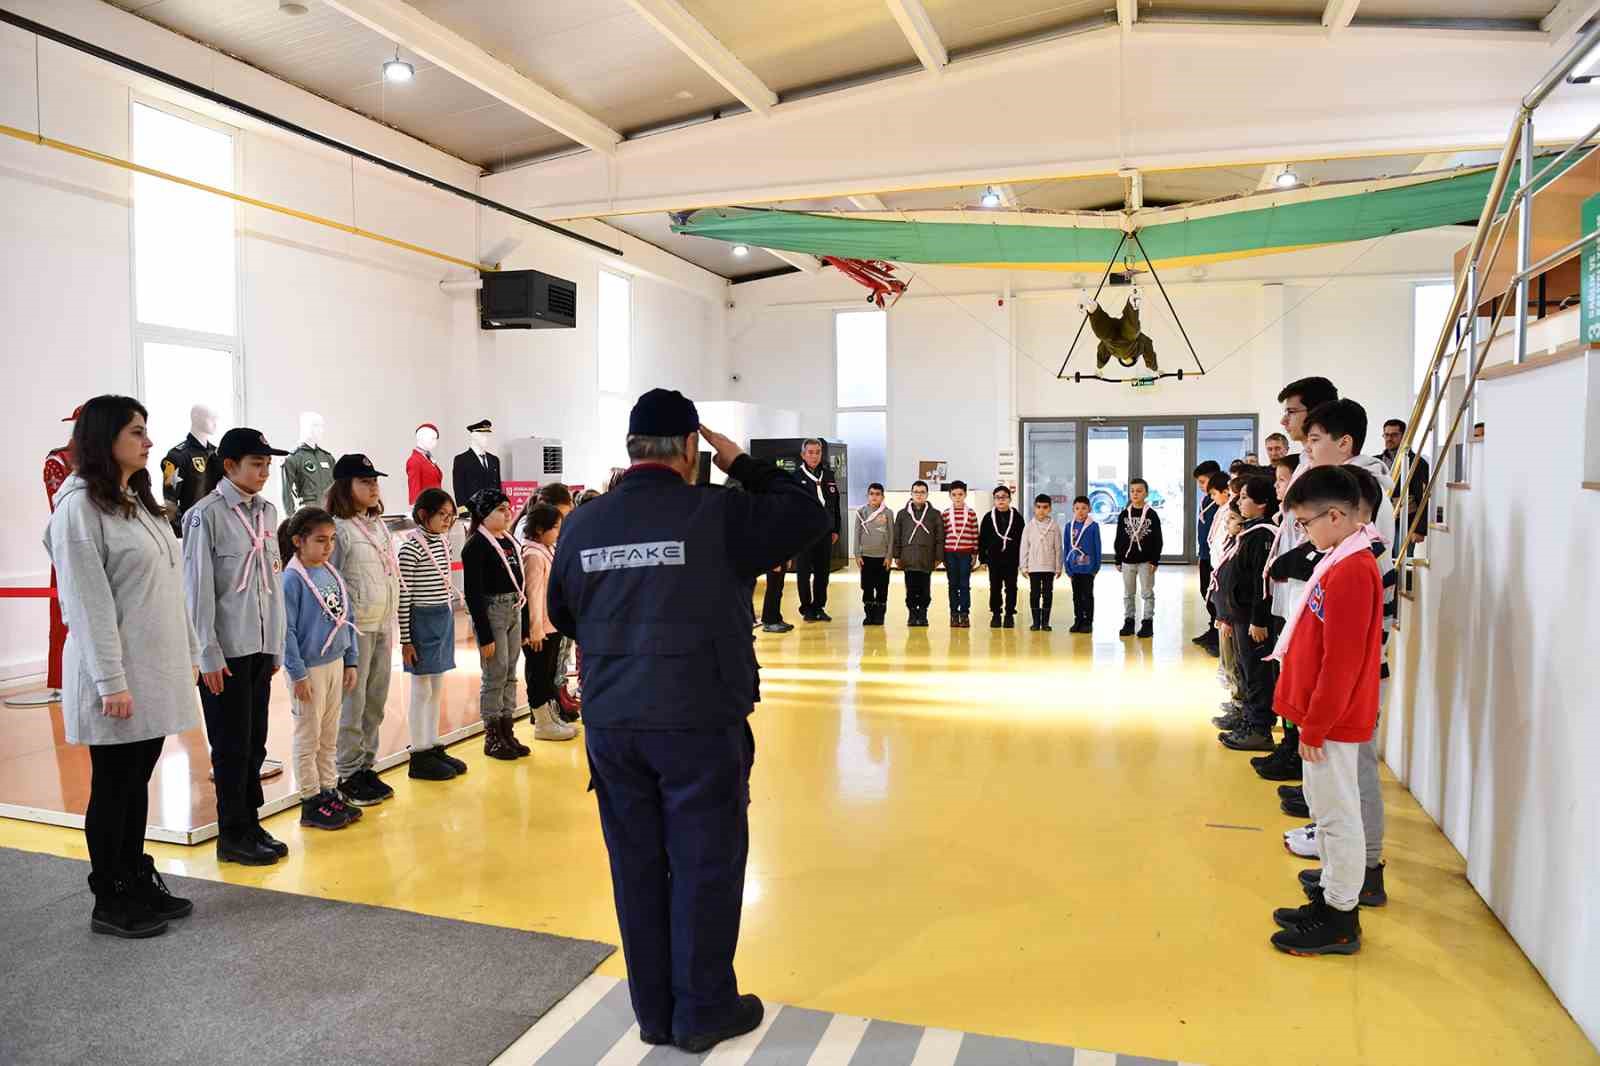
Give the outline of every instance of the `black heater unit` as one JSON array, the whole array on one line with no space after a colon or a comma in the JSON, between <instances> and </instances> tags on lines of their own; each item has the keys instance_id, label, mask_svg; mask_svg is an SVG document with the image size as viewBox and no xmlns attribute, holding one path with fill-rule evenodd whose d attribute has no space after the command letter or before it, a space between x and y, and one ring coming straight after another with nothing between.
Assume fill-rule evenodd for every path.
<instances>
[{"instance_id":1,"label":"black heater unit","mask_svg":"<svg viewBox=\"0 0 1600 1066\"><path fill-rule=\"evenodd\" d=\"M576 328L577 285L573 282L534 270L482 272L482 287L479 293L480 325L482 330Z\"/></svg>"}]
</instances>

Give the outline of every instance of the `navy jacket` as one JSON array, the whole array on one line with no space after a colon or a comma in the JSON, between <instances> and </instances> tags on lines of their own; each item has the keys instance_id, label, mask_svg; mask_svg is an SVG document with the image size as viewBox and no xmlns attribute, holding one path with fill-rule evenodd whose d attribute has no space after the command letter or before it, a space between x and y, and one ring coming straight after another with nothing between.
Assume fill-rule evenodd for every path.
<instances>
[{"instance_id":1,"label":"navy jacket","mask_svg":"<svg viewBox=\"0 0 1600 1066\"><path fill-rule=\"evenodd\" d=\"M1197 517L1198 561L1207 564L1211 564L1209 538L1220 506L1214 501L1208 498L1203 501Z\"/></svg>"},{"instance_id":2,"label":"navy jacket","mask_svg":"<svg viewBox=\"0 0 1600 1066\"><path fill-rule=\"evenodd\" d=\"M729 473L746 491L688 485L671 469L650 463L633 467L617 487L573 512L563 524L549 584L548 603L552 624L581 647L585 723L593 728L698 729L723 727L743 721L759 699L758 668L750 630L752 581L829 532L830 514L816 505L814 489L773 464L741 454Z\"/></svg>"}]
</instances>

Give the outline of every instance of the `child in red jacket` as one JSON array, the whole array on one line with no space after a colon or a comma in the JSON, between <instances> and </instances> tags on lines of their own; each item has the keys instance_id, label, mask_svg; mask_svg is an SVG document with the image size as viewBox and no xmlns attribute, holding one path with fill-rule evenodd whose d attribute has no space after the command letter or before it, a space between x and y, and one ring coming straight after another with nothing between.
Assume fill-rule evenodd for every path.
<instances>
[{"instance_id":1,"label":"child in red jacket","mask_svg":"<svg viewBox=\"0 0 1600 1066\"><path fill-rule=\"evenodd\" d=\"M1360 521L1361 489L1353 474L1339 466L1310 468L1285 494L1284 507L1323 554L1271 655L1283 663L1274 701L1278 713L1299 726L1305 797L1317 825L1323 864L1320 886L1306 906L1276 910L1273 917L1282 930L1271 938L1275 948L1294 955L1353 954L1361 948L1358 900L1365 873L1365 844L1359 796L1358 763L1361 745L1372 738L1377 717L1383 605L1382 579L1371 551L1370 529Z\"/></svg>"}]
</instances>

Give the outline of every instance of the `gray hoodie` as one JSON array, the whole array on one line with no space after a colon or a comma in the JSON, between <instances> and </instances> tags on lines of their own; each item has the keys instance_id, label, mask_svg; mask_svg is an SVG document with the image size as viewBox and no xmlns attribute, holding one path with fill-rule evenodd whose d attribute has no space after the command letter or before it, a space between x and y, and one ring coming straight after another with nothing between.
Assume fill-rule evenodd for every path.
<instances>
[{"instance_id":1,"label":"gray hoodie","mask_svg":"<svg viewBox=\"0 0 1600 1066\"><path fill-rule=\"evenodd\" d=\"M61 485L43 543L57 572L59 602L70 632L63 653L63 716L66 740L79 744L121 744L177 734L200 725L193 668L199 665L201 646L186 614L181 549L168 524L137 506L132 517L105 513L90 500L85 481L73 474ZM133 697L132 716L123 720L103 715L102 698L126 691Z\"/></svg>"}]
</instances>

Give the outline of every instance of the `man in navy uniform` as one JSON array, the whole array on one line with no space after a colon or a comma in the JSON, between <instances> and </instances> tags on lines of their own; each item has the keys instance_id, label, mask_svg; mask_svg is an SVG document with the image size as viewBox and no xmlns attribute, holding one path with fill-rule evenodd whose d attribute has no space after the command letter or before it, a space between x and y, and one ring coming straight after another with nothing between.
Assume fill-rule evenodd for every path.
<instances>
[{"instance_id":1,"label":"man in navy uniform","mask_svg":"<svg viewBox=\"0 0 1600 1066\"><path fill-rule=\"evenodd\" d=\"M833 546L839 541L842 528L842 514L838 491L831 467L825 461L825 445L820 439L812 438L803 442L799 472L805 486L829 518L829 535L821 537L801 551L794 562L799 591L801 617L808 622L824 622L832 620L825 610L832 559Z\"/></svg>"},{"instance_id":2,"label":"man in navy uniform","mask_svg":"<svg viewBox=\"0 0 1600 1066\"><path fill-rule=\"evenodd\" d=\"M750 632L752 580L828 532L829 514L796 476L743 453L732 441L700 425L695 405L676 391L654 390L641 397L631 412L626 447L633 464L615 488L573 512L563 523L547 600L553 625L581 646L587 754L612 872L615 901L641 1039L698 1053L761 1024L762 1001L739 993L733 962L738 937L748 845L748 802L755 743L747 720L759 698L758 665ZM713 449L716 465L740 483L745 491L696 486L699 436Z\"/></svg>"}]
</instances>

